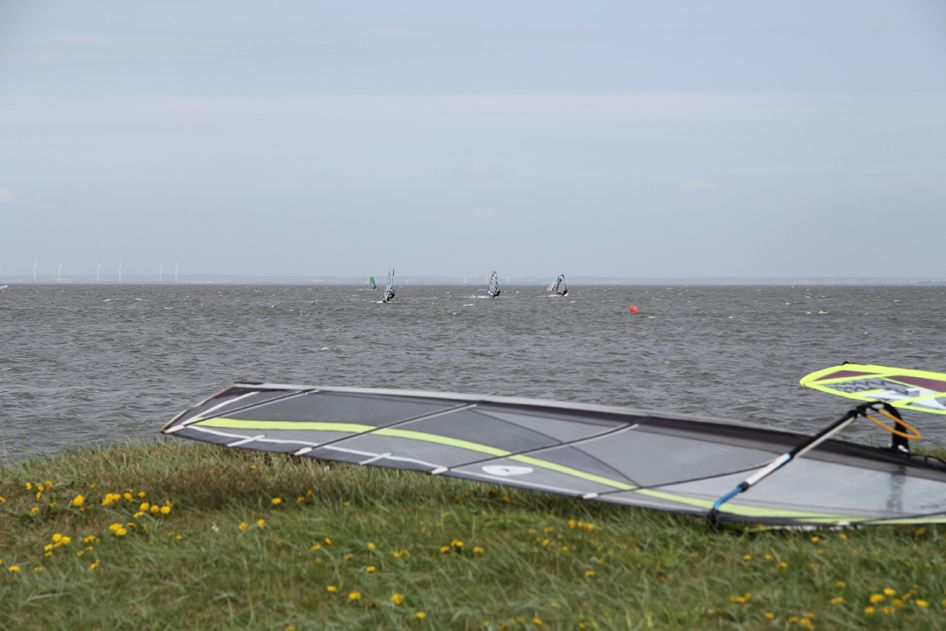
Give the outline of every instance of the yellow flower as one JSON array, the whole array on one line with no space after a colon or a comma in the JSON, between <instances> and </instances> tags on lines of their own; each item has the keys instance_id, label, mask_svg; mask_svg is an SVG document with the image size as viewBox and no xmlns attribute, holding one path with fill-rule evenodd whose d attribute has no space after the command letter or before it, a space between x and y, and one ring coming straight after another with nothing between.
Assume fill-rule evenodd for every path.
<instances>
[{"instance_id":1,"label":"yellow flower","mask_svg":"<svg viewBox=\"0 0 946 631\"><path fill-rule=\"evenodd\" d=\"M396 606L402 603L404 598L402 594L396 592L391 595L390 602Z\"/></svg>"},{"instance_id":2,"label":"yellow flower","mask_svg":"<svg viewBox=\"0 0 946 631\"><path fill-rule=\"evenodd\" d=\"M542 626L544 624L541 618L537 616L533 618L533 623L538 626Z\"/></svg>"},{"instance_id":3,"label":"yellow flower","mask_svg":"<svg viewBox=\"0 0 946 631\"><path fill-rule=\"evenodd\" d=\"M923 608L927 608L929 605L928 601L921 599L917 599L915 602L917 606Z\"/></svg>"},{"instance_id":4,"label":"yellow flower","mask_svg":"<svg viewBox=\"0 0 946 631\"><path fill-rule=\"evenodd\" d=\"M78 507L82 507L84 504L85 498L86 497L80 494L74 497L71 502L71 506Z\"/></svg>"},{"instance_id":5,"label":"yellow flower","mask_svg":"<svg viewBox=\"0 0 946 631\"><path fill-rule=\"evenodd\" d=\"M896 590L895 590L891 588L887 587L883 589L883 593L887 596L893 596L896 594Z\"/></svg>"},{"instance_id":6,"label":"yellow flower","mask_svg":"<svg viewBox=\"0 0 946 631\"><path fill-rule=\"evenodd\" d=\"M132 501L133 500L133 496L131 492L125 492L123 495L124 499L128 501Z\"/></svg>"},{"instance_id":7,"label":"yellow flower","mask_svg":"<svg viewBox=\"0 0 946 631\"><path fill-rule=\"evenodd\" d=\"M57 543L61 541L62 540L62 536L60 533L56 533L51 536L52 541Z\"/></svg>"},{"instance_id":8,"label":"yellow flower","mask_svg":"<svg viewBox=\"0 0 946 631\"><path fill-rule=\"evenodd\" d=\"M375 573L377 570L376 566L370 565L372 566L367 566L365 569L366 573Z\"/></svg>"},{"instance_id":9,"label":"yellow flower","mask_svg":"<svg viewBox=\"0 0 946 631\"><path fill-rule=\"evenodd\" d=\"M865 615L869 616L873 616L875 612L875 608L873 606L869 606L864 609L864 611Z\"/></svg>"},{"instance_id":10,"label":"yellow flower","mask_svg":"<svg viewBox=\"0 0 946 631\"><path fill-rule=\"evenodd\" d=\"M166 515L170 513L171 512L171 508L169 505L165 505L160 508L160 513Z\"/></svg>"},{"instance_id":11,"label":"yellow flower","mask_svg":"<svg viewBox=\"0 0 946 631\"><path fill-rule=\"evenodd\" d=\"M869 603L874 604L881 602L885 600L885 596L879 593L874 593L869 598Z\"/></svg>"},{"instance_id":12,"label":"yellow flower","mask_svg":"<svg viewBox=\"0 0 946 631\"><path fill-rule=\"evenodd\" d=\"M483 554L484 552L483 548L479 546L475 546L473 549L473 553L476 554Z\"/></svg>"},{"instance_id":13,"label":"yellow flower","mask_svg":"<svg viewBox=\"0 0 946 631\"><path fill-rule=\"evenodd\" d=\"M573 519L569 519L567 523L567 524L570 529L574 529L576 525L577 521Z\"/></svg>"},{"instance_id":14,"label":"yellow flower","mask_svg":"<svg viewBox=\"0 0 946 631\"><path fill-rule=\"evenodd\" d=\"M416 611L415 613L415 617L420 620L424 620L427 617L425 612L423 611Z\"/></svg>"},{"instance_id":15,"label":"yellow flower","mask_svg":"<svg viewBox=\"0 0 946 631\"><path fill-rule=\"evenodd\" d=\"M331 545L332 543L332 539L329 537L325 537L323 540L323 542L327 545Z\"/></svg>"},{"instance_id":16,"label":"yellow flower","mask_svg":"<svg viewBox=\"0 0 946 631\"><path fill-rule=\"evenodd\" d=\"M161 509L162 508L157 505L151 505L150 509L150 513L153 514L158 514Z\"/></svg>"},{"instance_id":17,"label":"yellow flower","mask_svg":"<svg viewBox=\"0 0 946 631\"><path fill-rule=\"evenodd\" d=\"M279 497L274 497L273 499L272 497L271 503L274 505L278 505L282 503L282 499Z\"/></svg>"},{"instance_id":18,"label":"yellow flower","mask_svg":"<svg viewBox=\"0 0 946 631\"><path fill-rule=\"evenodd\" d=\"M31 491L33 487L32 483L28 482L25 484L25 488L27 491Z\"/></svg>"},{"instance_id":19,"label":"yellow flower","mask_svg":"<svg viewBox=\"0 0 946 631\"><path fill-rule=\"evenodd\" d=\"M821 537L816 535L815 535L810 538L810 539L812 543L816 543L816 544L821 541Z\"/></svg>"},{"instance_id":20,"label":"yellow flower","mask_svg":"<svg viewBox=\"0 0 946 631\"><path fill-rule=\"evenodd\" d=\"M774 560L774 556L772 554L768 553L767 552L764 556L764 558L765 560L770 562Z\"/></svg>"},{"instance_id":21,"label":"yellow flower","mask_svg":"<svg viewBox=\"0 0 946 631\"><path fill-rule=\"evenodd\" d=\"M337 592L337 587L334 585L330 585L326 587L326 589L329 593L333 593Z\"/></svg>"},{"instance_id":22,"label":"yellow flower","mask_svg":"<svg viewBox=\"0 0 946 631\"><path fill-rule=\"evenodd\" d=\"M89 565L90 572L91 571L93 571L97 569L100 563L98 559Z\"/></svg>"},{"instance_id":23,"label":"yellow flower","mask_svg":"<svg viewBox=\"0 0 946 631\"><path fill-rule=\"evenodd\" d=\"M296 497L296 502L299 504L303 503L305 501L305 497L300 495Z\"/></svg>"},{"instance_id":24,"label":"yellow flower","mask_svg":"<svg viewBox=\"0 0 946 631\"><path fill-rule=\"evenodd\" d=\"M775 616L774 612L768 611L764 613L764 617L768 620L772 620L776 617Z\"/></svg>"},{"instance_id":25,"label":"yellow flower","mask_svg":"<svg viewBox=\"0 0 946 631\"><path fill-rule=\"evenodd\" d=\"M588 578L591 578L595 576L595 572L594 571L589 569L590 570L585 571L584 576Z\"/></svg>"},{"instance_id":26,"label":"yellow flower","mask_svg":"<svg viewBox=\"0 0 946 631\"><path fill-rule=\"evenodd\" d=\"M376 546L375 545L373 542L368 542L367 545L367 549L370 550L374 550Z\"/></svg>"},{"instance_id":27,"label":"yellow flower","mask_svg":"<svg viewBox=\"0 0 946 631\"><path fill-rule=\"evenodd\" d=\"M450 547L445 545L440 547L440 552L443 553L447 553L450 551Z\"/></svg>"},{"instance_id":28,"label":"yellow flower","mask_svg":"<svg viewBox=\"0 0 946 631\"><path fill-rule=\"evenodd\" d=\"M750 554L745 554L742 556L742 560L747 561L751 561L752 559L752 555Z\"/></svg>"},{"instance_id":29,"label":"yellow flower","mask_svg":"<svg viewBox=\"0 0 946 631\"><path fill-rule=\"evenodd\" d=\"M786 569L788 565L787 562L782 561L778 563L778 568L781 569Z\"/></svg>"},{"instance_id":30,"label":"yellow flower","mask_svg":"<svg viewBox=\"0 0 946 631\"><path fill-rule=\"evenodd\" d=\"M842 580L839 580L835 582L835 586L838 588L842 588L846 587L846 582Z\"/></svg>"},{"instance_id":31,"label":"yellow flower","mask_svg":"<svg viewBox=\"0 0 946 631\"><path fill-rule=\"evenodd\" d=\"M261 518L259 519L258 519L256 523L258 527L262 528L263 527L267 524L266 523L265 519Z\"/></svg>"},{"instance_id":32,"label":"yellow flower","mask_svg":"<svg viewBox=\"0 0 946 631\"><path fill-rule=\"evenodd\" d=\"M249 525L245 522L240 521L239 528L240 531L244 531L248 529Z\"/></svg>"},{"instance_id":33,"label":"yellow flower","mask_svg":"<svg viewBox=\"0 0 946 631\"><path fill-rule=\"evenodd\" d=\"M451 542L451 545L455 548L459 550L463 548L465 543L461 540L455 539Z\"/></svg>"},{"instance_id":34,"label":"yellow flower","mask_svg":"<svg viewBox=\"0 0 946 631\"><path fill-rule=\"evenodd\" d=\"M145 493L144 491L139 491L137 495L138 495L139 498L144 498L146 494Z\"/></svg>"},{"instance_id":35,"label":"yellow flower","mask_svg":"<svg viewBox=\"0 0 946 631\"><path fill-rule=\"evenodd\" d=\"M351 601L357 601L361 599L361 593L356 591L355 591L348 593L348 600Z\"/></svg>"},{"instance_id":36,"label":"yellow flower","mask_svg":"<svg viewBox=\"0 0 946 631\"><path fill-rule=\"evenodd\" d=\"M315 543L310 547L310 551L315 552L319 551L321 549L321 545L319 543Z\"/></svg>"},{"instance_id":37,"label":"yellow flower","mask_svg":"<svg viewBox=\"0 0 946 631\"><path fill-rule=\"evenodd\" d=\"M178 542L183 540L184 538L184 536L180 534L178 534L175 536L175 540L178 541Z\"/></svg>"},{"instance_id":38,"label":"yellow flower","mask_svg":"<svg viewBox=\"0 0 946 631\"><path fill-rule=\"evenodd\" d=\"M831 604L835 605L842 604L846 601L845 600L842 596L836 596L831 599Z\"/></svg>"},{"instance_id":39,"label":"yellow flower","mask_svg":"<svg viewBox=\"0 0 946 631\"><path fill-rule=\"evenodd\" d=\"M88 535L83 539L83 543L85 544L89 544L95 542L98 538L94 535Z\"/></svg>"},{"instance_id":40,"label":"yellow flower","mask_svg":"<svg viewBox=\"0 0 946 631\"><path fill-rule=\"evenodd\" d=\"M846 533L842 532L838 534L838 537L839 539L845 541L848 539L848 535Z\"/></svg>"},{"instance_id":41,"label":"yellow flower","mask_svg":"<svg viewBox=\"0 0 946 631\"><path fill-rule=\"evenodd\" d=\"M20 571L20 566L18 565L10 565L8 569L12 573L19 573Z\"/></svg>"},{"instance_id":42,"label":"yellow flower","mask_svg":"<svg viewBox=\"0 0 946 631\"><path fill-rule=\"evenodd\" d=\"M139 506L139 510L142 511L149 511L150 507L150 503L148 502L142 502Z\"/></svg>"}]
</instances>

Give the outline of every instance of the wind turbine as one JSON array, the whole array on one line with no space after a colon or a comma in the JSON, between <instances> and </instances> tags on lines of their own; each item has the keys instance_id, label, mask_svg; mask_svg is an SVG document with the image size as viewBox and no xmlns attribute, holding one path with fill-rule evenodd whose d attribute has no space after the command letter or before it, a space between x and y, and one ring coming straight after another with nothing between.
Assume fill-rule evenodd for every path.
<instances>
[{"instance_id":1,"label":"wind turbine","mask_svg":"<svg viewBox=\"0 0 946 631\"><path fill-rule=\"evenodd\" d=\"M122 277L123 263L120 259L120 261L118 269L118 283L122 283Z\"/></svg>"},{"instance_id":2,"label":"wind turbine","mask_svg":"<svg viewBox=\"0 0 946 631\"><path fill-rule=\"evenodd\" d=\"M100 282L100 280L101 262L97 264L96 279L96 283Z\"/></svg>"},{"instance_id":3,"label":"wind turbine","mask_svg":"<svg viewBox=\"0 0 946 631\"><path fill-rule=\"evenodd\" d=\"M61 273L62 267L62 262L59 262L58 267L57 283L61 283L62 281Z\"/></svg>"},{"instance_id":4,"label":"wind turbine","mask_svg":"<svg viewBox=\"0 0 946 631\"><path fill-rule=\"evenodd\" d=\"M33 269L33 282L35 283L37 279L37 268L38 262L35 258L34 260Z\"/></svg>"},{"instance_id":5,"label":"wind turbine","mask_svg":"<svg viewBox=\"0 0 946 631\"><path fill-rule=\"evenodd\" d=\"M159 283L163 283L163 261L160 265L159 270Z\"/></svg>"}]
</instances>

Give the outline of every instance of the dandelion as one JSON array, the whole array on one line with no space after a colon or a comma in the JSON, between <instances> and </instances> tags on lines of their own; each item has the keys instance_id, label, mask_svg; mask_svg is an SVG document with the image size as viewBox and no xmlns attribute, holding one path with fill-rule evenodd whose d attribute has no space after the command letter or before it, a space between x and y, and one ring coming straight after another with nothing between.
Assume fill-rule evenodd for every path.
<instances>
[{"instance_id":1,"label":"dandelion","mask_svg":"<svg viewBox=\"0 0 946 631\"><path fill-rule=\"evenodd\" d=\"M33 487L32 483L28 482L25 483L25 488L27 491L31 491Z\"/></svg>"},{"instance_id":2,"label":"dandelion","mask_svg":"<svg viewBox=\"0 0 946 631\"><path fill-rule=\"evenodd\" d=\"M348 600L353 602L358 601L361 599L361 593L356 591L355 591L348 593Z\"/></svg>"},{"instance_id":3,"label":"dandelion","mask_svg":"<svg viewBox=\"0 0 946 631\"><path fill-rule=\"evenodd\" d=\"M326 591L330 593L336 593L338 588L334 585L329 585L326 587Z\"/></svg>"},{"instance_id":4,"label":"dandelion","mask_svg":"<svg viewBox=\"0 0 946 631\"><path fill-rule=\"evenodd\" d=\"M35 573L40 573L45 571L45 569L42 565L34 567L32 571Z\"/></svg>"},{"instance_id":5,"label":"dandelion","mask_svg":"<svg viewBox=\"0 0 946 631\"><path fill-rule=\"evenodd\" d=\"M259 528L263 528L266 524L266 520L262 518L261 518L257 520L256 524Z\"/></svg>"},{"instance_id":6,"label":"dandelion","mask_svg":"<svg viewBox=\"0 0 946 631\"><path fill-rule=\"evenodd\" d=\"M138 511L133 514L133 518L138 519L139 519L146 514L142 511Z\"/></svg>"},{"instance_id":7,"label":"dandelion","mask_svg":"<svg viewBox=\"0 0 946 631\"><path fill-rule=\"evenodd\" d=\"M170 514L171 510L171 506L169 505L165 505L160 508L160 513L164 515Z\"/></svg>"},{"instance_id":8,"label":"dandelion","mask_svg":"<svg viewBox=\"0 0 946 631\"><path fill-rule=\"evenodd\" d=\"M279 497L276 497L272 498L271 502L274 506L278 506L282 503L282 499Z\"/></svg>"},{"instance_id":9,"label":"dandelion","mask_svg":"<svg viewBox=\"0 0 946 631\"><path fill-rule=\"evenodd\" d=\"M869 598L869 603L874 604L879 603L885 600L885 595L878 593L874 593Z\"/></svg>"},{"instance_id":10,"label":"dandelion","mask_svg":"<svg viewBox=\"0 0 946 631\"><path fill-rule=\"evenodd\" d=\"M376 545L372 542L368 542L366 547L367 547L368 550L375 550Z\"/></svg>"},{"instance_id":11,"label":"dandelion","mask_svg":"<svg viewBox=\"0 0 946 631\"><path fill-rule=\"evenodd\" d=\"M88 535L83 539L83 543L86 544L94 543L98 538L94 535Z\"/></svg>"},{"instance_id":12,"label":"dandelion","mask_svg":"<svg viewBox=\"0 0 946 631\"><path fill-rule=\"evenodd\" d=\"M838 538L843 541L845 541L849 538L848 537L847 533L842 532L838 534Z\"/></svg>"},{"instance_id":13,"label":"dandelion","mask_svg":"<svg viewBox=\"0 0 946 631\"><path fill-rule=\"evenodd\" d=\"M123 494L123 498L127 501L133 501L133 496L131 492L126 492Z\"/></svg>"},{"instance_id":14,"label":"dandelion","mask_svg":"<svg viewBox=\"0 0 946 631\"><path fill-rule=\"evenodd\" d=\"M423 611L416 611L415 613L415 617L419 620L423 620L427 617L425 612Z\"/></svg>"},{"instance_id":15,"label":"dandelion","mask_svg":"<svg viewBox=\"0 0 946 631\"><path fill-rule=\"evenodd\" d=\"M474 554L481 554L485 553L483 548L479 546L475 546L472 550Z\"/></svg>"},{"instance_id":16,"label":"dandelion","mask_svg":"<svg viewBox=\"0 0 946 631\"><path fill-rule=\"evenodd\" d=\"M157 505L152 504L154 505L151 505L149 513L153 514L158 514L162 508Z\"/></svg>"},{"instance_id":17,"label":"dandelion","mask_svg":"<svg viewBox=\"0 0 946 631\"><path fill-rule=\"evenodd\" d=\"M751 554L745 554L742 556L742 560L747 561L751 561L753 557L752 556Z\"/></svg>"},{"instance_id":18,"label":"dandelion","mask_svg":"<svg viewBox=\"0 0 946 631\"><path fill-rule=\"evenodd\" d=\"M574 529L575 528L577 524L576 520L572 519L569 519L567 523L567 524L570 529Z\"/></svg>"},{"instance_id":19,"label":"dandelion","mask_svg":"<svg viewBox=\"0 0 946 631\"><path fill-rule=\"evenodd\" d=\"M390 598L390 602L395 606L400 605L403 601L404 597L401 593L394 592Z\"/></svg>"},{"instance_id":20,"label":"dandelion","mask_svg":"<svg viewBox=\"0 0 946 631\"><path fill-rule=\"evenodd\" d=\"M781 569L786 569L788 566L787 562L782 561L778 563L778 568Z\"/></svg>"},{"instance_id":21,"label":"dandelion","mask_svg":"<svg viewBox=\"0 0 946 631\"><path fill-rule=\"evenodd\" d=\"M241 521L238 527L239 527L240 532L245 531L249 528L249 525L245 522Z\"/></svg>"},{"instance_id":22,"label":"dandelion","mask_svg":"<svg viewBox=\"0 0 946 631\"><path fill-rule=\"evenodd\" d=\"M774 620L775 616L774 612L768 611L764 613L764 617L768 620Z\"/></svg>"},{"instance_id":23,"label":"dandelion","mask_svg":"<svg viewBox=\"0 0 946 631\"><path fill-rule=\"evenodd\" d=\"M872 606L867 606L869 607L865 607L864 611L865 615L869 616L873 616L875 612L875 608Z\"/></svg>"},{"instance_id":24,"label":"dandelion","mask_svg":"<svg viewBox=\"0 0 946 631\"><path fill-rule=\"evenodd\" d=\"M331 545L332 543L332 539L329 537L325 537L323 540L323 542L327 545Z\"/></svg>"},{"instance_id":25,"label":"dandelion","mask_svg":"<svg viewBox=\"0 0 946 631\"><path fill-rule=\"evenodd\" d=\"M370 565L372 566L368 566L365 568L365 572L371 574L376 572L377 570L376 566Z\"/></svg>"},{"instance_id":26,"label":"dandelion","mask_svg":"<svg viewBox=\"0 0 946 631\"><path fill-rule=\"evenodd\" d=\"M440 547L440 552L443 554L445 554L449 552L450 551L450 547L445 545Z\"/></svg>"},{"instance_id":27,"label":"dandelion","mask_svg":"<svg viewBox=\"0 0 946 631\"><path fill-rule=\"evenodd\" d=\"M915 602L917 606L923 608L927 608L929 605L928 601L927 601L923 599L917 599Z\"/></svg>"},{"instance_id":28,"label":"dandelion","mask_svg":"<svg viewBox=\"0 0 946 631\"><path fill-rule=\"evenodd\" d=\"M62 539L62 535L59 533L54 533L51 538L54 543L59 543Z\"/></svg>"},{"instance_id":29,"label":"dandelion","mask_svg":"<svg viewBox=\"0 0 946 631\"><path fill-rule=\"evenodd\" d=\"M769 562L773 561L774 560L774 556L772 554L768 553L767 552L764 556L764 559Z\"/></svg>"},{"instance_id":30,"label":"dandelion","mask_svg":"<svg viewBox=\"0 0 946 631\"><path fill-rule=\"evenodd\" d=\"M139 491L137 495L138 495L139 498L144 498L146 495L147 494L143 491Z\"/></svg>"},{"instance_id":31,"label":"dandelion","mask_svg":"<svg viewBox=\"0 0 946 631\"><path fill-rule=\"evenodd\" d=\"M97 560L95 561L89 565L89 570L92 571L96 570L99 566L100 562L101 561Z\"/></svg>"},{"instance_id":32,"label":"dandelion","mask_svg":"<svg viewBox=\"0 0 946 631\"><path fill-rule=\"evenodd\" d=\"M180 534L178 534L175 536L175 540L179 542L183 540L184 538L184 536Z\"/></svg>"},{"instance_id":33,"label":"dandelion","mask_svg":"<svg viewBox=\"0 0 946 631\"><path fill-rule=\"evenodd\" d=\"M835 605L843 604L846 602L845 601L844 597L840 596L836 596L831 599L830 604Z\"/></svg>"},{"instance_id":34,"label":"dandelion","mask_svg":"<svg viewBox=\"0 0 946 631\"><path fill-rule=\"evenodd\" d=\"M747 593L743 595L735 595L729 596L728 601L732 604L746 604L752 597L752 593Z\"/></svg>"},{"instance_id":35,"label":"dandelion","mask_svg":"<svg viewBox=\"0 0 946 631\"><path fill-rule=\"evenodd\" d=\"M19 565L9 565L8 570L12 573L19 573L21 569Z\"/></svg>"},{"instance_id":36,"label":"dandelion","mask_svg":"<svg viewBox=\"0 0 946 631\"><path fill-rule=\"evenodd\" d=\"M537 616L533 618L533 623L537 626L541 626L544 624L541 618Z\"/></svg>"},{"instance_id":37,"label":"dandelion","mask_svg":"<svg viewBox=\"0 0 946 631\"><path fill-rule=\"evenodd\" d=\"M883 589L883 593L887 596L893 596L896 594L896 590L893 589L889 587L887 587Z\"/></svg>"},{"instance_id":38,"label":"dandelion","mask_svg":"<svg viewBox=\"0 0 946 631\"><path fill-rule=\"evenodd\" d=\"M71 506L76 507L83 507L85 500L85 496L79 494L74 497L71 502Z\"/></svg>"},{"instance_id":39,"label":"dandelion","mask_svg":"<svg viewBox=\"0 0 946 631\"><path fill-rule=\"evenodd\" d=\"M821 537L817 535L815 535L810 538L811 542L816 544L820 542L821 541Z\"/></svg>"},{"instance_id":40,"label":"dandelion","mask_svg":"<svg viewBox=\"0 0 946 631\"><path fill-rule=\"evenodd\" d=\"M838 588L842 588L846 587L846 582L842 580L839 580L835 582L835 586Z\"/></svg>"},{"instance_id":41,"label":"dandelion","mask_svg":"<svg viewBox=\"0 0 946 631\"><path fill-rule=\"evenodd\" d=\"M296 503L299 504L304 503L305 499L305 497L300 495L296 497Z\"/></svg>"},{"instance_id":42,"label":"dandelion","mask_svg":"<svg viewBox=\"0 0 946 631\"><path fill-rule=\"evenodd\" d=\"M592 578L596 575L594 571L589 569L590 570L585 571L584 576L587 578Z\"/></svg>"}]
</instances>

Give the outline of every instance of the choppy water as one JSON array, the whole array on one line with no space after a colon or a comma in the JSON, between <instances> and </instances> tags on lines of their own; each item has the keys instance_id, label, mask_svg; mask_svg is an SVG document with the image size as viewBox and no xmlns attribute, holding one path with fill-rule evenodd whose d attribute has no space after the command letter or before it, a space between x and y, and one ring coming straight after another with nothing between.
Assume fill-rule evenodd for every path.
<instances>
[{"instance_id":1,"label":"choppy water","mask_svg":"<svg viewBox=\"0 0 946 631\"><path fill-rule=\"evenodd\" d=\"M567 299L546 298L542 287L506 287L500 299L490 300L476 287L402 287L392 304L377 304L381 293L345 286L215 286L16 285L0 295L0 458L13 459L82 444L156 435L159 427L177 412L236 380L410 388L561 399L705 415L808 430L820 427L850 408L849 402L799 387L797 379L810 371L846 360L939 370L946 369L946 287L574 287ZM939 445L946 444L946 420L942 417L911 418ZM888 439L867 425L844 434L878 442ZM631 303L641 308L637 316L627 313Z\"/></svg>"}]
</instances>

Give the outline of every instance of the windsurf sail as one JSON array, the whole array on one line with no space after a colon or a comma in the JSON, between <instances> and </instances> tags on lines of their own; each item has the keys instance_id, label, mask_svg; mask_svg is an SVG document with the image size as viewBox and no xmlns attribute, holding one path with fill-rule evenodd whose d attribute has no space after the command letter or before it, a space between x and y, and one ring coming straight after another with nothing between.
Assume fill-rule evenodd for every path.
<instances>
[{"instance_id":1,"label":"windsurf sail","mask_svg":"<svg viewBox=\"0 0 946 631\"><path fill-rule=\"evenodd\" d=\"M498 297L501 293L499 285L498 275L496 271L493 271L488 280L487 287L487 294L491 297Z\"/></svg>"},{"instance_id":2,"label":"windsurf sail","mask_svg":"<svg viewBox=\"0 0 946 631\"><path fill-rule=\"evenodd\" d=\"M566 283L564 274L560 274L557 278L553 288L554 293L563 296L567 295L568 291Z\"/></svg>"},{"instance_id":3,"label":"windsurf sail","mask_svg":"<svg viewBox=\"0 0 946 631\"><path fill-rule=\"evenodd\" d=\"M374 276L369 276L369 288L372 290L376 290L377 286Z\"/></svg>"},{"instance_id":4,"label":"windsurf sail","mask_svg":"<svg viewBox=\"0 0 946 631\"><path fill-rule=\"evenodd\" d=\"M395 271L393 267L389 269L386 281L385 289L384 289L382 301L386 303L394 299L395 295Z\"/></svg>"},{"instance_id":5,"label":"windsurf sail","mask_svg":"<svg viewBox=\"0 0 946 631\"><path fill-rule=\"evenodd\" d=\"M832 439L841 422L814 436L689 416L661 414L630 409L525 399L411 391L238 383L177 416L162 429L163 433L219 445L412 471L561 494L577 498L704 516L714 513L722 522L747 522L786 526L824 525L946 523L946 467L884 449ZM721 501L730 491L754 479L745 490ZM792 453L790 466L773 464Z\"/></svg>"},{"instance_id":6,"label":"windsurf sail","mask_svg":"<svg viewBox=\"0 0 946 631\"><path fill-rule=\"evenodd\" d=\"M801 385L831 394L862 401L883 401L897 408L936 414L946 414L946 373L865 364L845 363L810 373L800 380Z\"/></svg>"}]
</instances>

